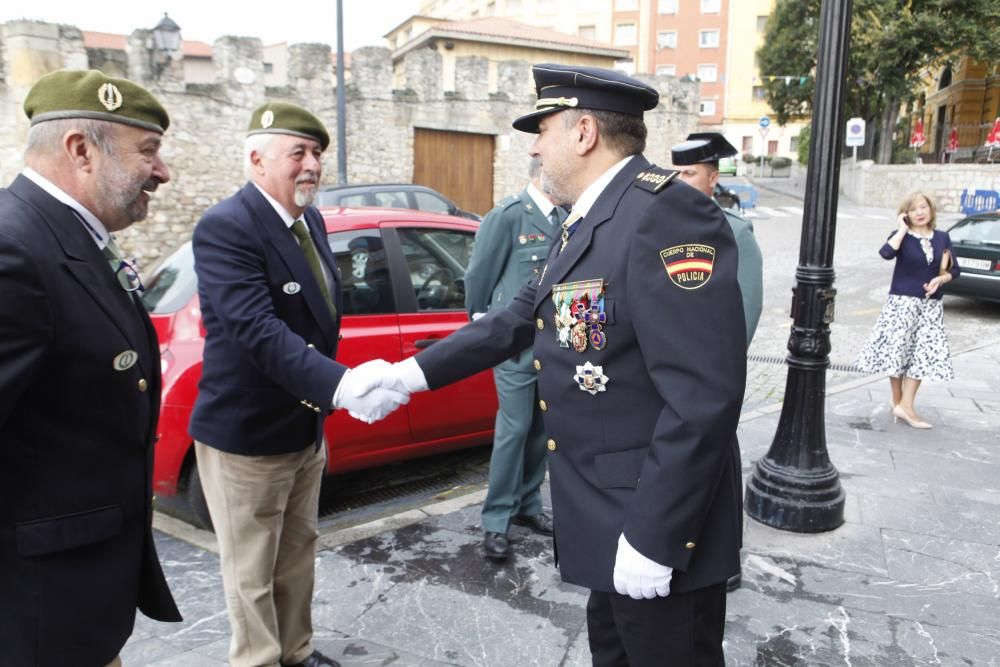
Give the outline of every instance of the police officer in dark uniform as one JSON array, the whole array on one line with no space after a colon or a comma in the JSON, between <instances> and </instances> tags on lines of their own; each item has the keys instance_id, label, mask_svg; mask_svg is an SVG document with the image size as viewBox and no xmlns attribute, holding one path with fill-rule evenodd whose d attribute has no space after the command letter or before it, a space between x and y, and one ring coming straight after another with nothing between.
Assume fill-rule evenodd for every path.
<instances>
[{"instance_id":1,"label":"police officer in dark uniform","mask_svg":"<svg viewBox=\"0 0 1000 667\"><path fill-rule=\"evenodd\" d=\"M497 414L487 496L483 506L484 556L496 560L506 559L509 549L507 531L512 522L544 535L552 535L552 519L542 508L540 487L545 475L545 435L542 414L537 402L536 375L530 348L503 362L494 369L499 409ZM554 204L540 191L540 161L533 157L529 167L529 184L522 192L504 199L487 214L476 235L475 247L465 276L466 308L474 320L492 308L506 306L523 287L540 274L557 231L566 213Z\"/></svg>"},{"instance_id":2,"label":"police officer in dark uniform","mask_svg":"<svg viewBox=\"0 0 1000 667\"><path fill-rule=\"evenodd\" d=\"M573 208L540 276L521 291L508 308L496 309L415 357L399 363L380 379L380 385L408 391L439 387L493 365L533 344L541 408L545 411L557 560L564 581L592 589L587 610L589 640L595 666L724 665L725 581L737 571L741 532L740 460L736 432L745 382L745 331L733 235L719 206L675 177L677 173L652 166L642 155L646 133L641 114L659 103L655 89L613 70L540 64L533 69L538 95L535 112L515 120L514 128L539 134L530 151L541 158L543 190L555 203Z\"/></svg>"}]
</instances>

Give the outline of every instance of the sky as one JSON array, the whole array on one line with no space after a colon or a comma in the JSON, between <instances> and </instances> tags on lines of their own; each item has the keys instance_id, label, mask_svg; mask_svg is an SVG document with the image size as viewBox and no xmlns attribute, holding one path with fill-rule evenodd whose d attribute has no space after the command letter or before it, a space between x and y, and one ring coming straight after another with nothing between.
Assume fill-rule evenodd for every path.
<instances>
[{"instance_id":1,"label":"sky","mask_svg":"<svg viewBox=\"0 0 1000 667\"><path fill-rule=\"evenodd\" d=\"M109 0L83 3L79 0L44 0L36 3L12 1L0 3L0 23L16 19L31 19L74 25L83 30L127 34L138 28L153 28L165 12L180 26L183 38L211 43L222 35L254 36L261 38L265 45L281 42L322 42L336 47L336 0L298 0L287 5L289 11L281 12L282 2L263 2L233 3L214 0L165 0L153 5L133 1ZM419 0L343 0L345 50L349 51L362 46L384 45L383 35L419 10ZM256 7L259 11L247 11L246 7Z\"/></svg>"}]
</instances>

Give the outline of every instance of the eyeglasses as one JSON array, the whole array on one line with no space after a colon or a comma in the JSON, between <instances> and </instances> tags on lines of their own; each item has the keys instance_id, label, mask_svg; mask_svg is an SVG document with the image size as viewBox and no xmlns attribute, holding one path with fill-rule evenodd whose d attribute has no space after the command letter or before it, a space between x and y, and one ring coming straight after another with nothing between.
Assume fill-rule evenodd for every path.
<instances>
[{"instance_id":1,"label":"eyeglasses","mask_svg":"<svg viewBox=\"0 0 1000 667\"><path fill-rule=\"evenodd\" d=\"M138 272L134 265L127 261L119 258L119 263L118 267L115 271L115 276L122 288L127 292L131 293L136 291L141 292L145 290Z\"/></svg>"}]
</instances>

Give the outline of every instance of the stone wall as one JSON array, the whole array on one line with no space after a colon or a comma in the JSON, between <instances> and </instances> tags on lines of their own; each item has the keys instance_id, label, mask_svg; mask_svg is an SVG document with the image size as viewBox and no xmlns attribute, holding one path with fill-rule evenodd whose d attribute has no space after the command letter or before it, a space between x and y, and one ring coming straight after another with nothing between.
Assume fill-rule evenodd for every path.
<instances>
[{"instance_id":1,"label":"stone wall","mask_svg":"<svg viewBox=\"0 0 1000 667\"><path fill-rule=\"evenodd\" d=\"M58 68L109 65L150 89L168 109L172 120L161 150L173 178L154 195L149 221L132 226L122 234L122 245L146 268L188 237L203 211L244 184L242 146L250 111L269 98L294 102L312 110L327 126L333 139L325 158L324 182L333 184L337 179L336 94L328 45L300 44L289 46L289 85L272 89L264 85L262 47L260 39L226 36L213 43L214 83L185 82L182 62L168 63L154 79L151 63L144 50L149 31L133 31L124 54L85 50L78 28L37 22L13 21L0 26L0 183L9 183L23 166L22 156L28 125L20 106L31 85L43 74ZM495 143L493 196L496 201L524 186L531 136L511 129L511 120L533 108L534 97L529 63L516 61L498 63L497 90L489 90L487 61L464 57L456 66L456 91L443 92L441 54L422 48L404 59L404 88L394 90L391 53L382 47L364 47L352 53L352 75L346 90L347 173L349 182L408 182L412 179L414 127L494 135ZM669 164L669 147L697 128L698 85L667 76L646 79L661 92L661 106L645 115L650 134L646 156L660 164Z\"/></svg>"},{"instance_id":2,"label":"stone wall","mask_svg":"<svg viewBox=\"0 0 1000 667\"><path fill-rule=\"evenodd\" d=\"M863 206L896 208L905 195L916 190L926 191L933 196L940 211L959 212L961 208L961 197L963 190L974 190L978 189L1000 191L1000 164L940 164L878 165L869 160L858 161L856 168L848 159L842 163L840 175L840 193L855 204Z\"/></svg>"}]
</instances>

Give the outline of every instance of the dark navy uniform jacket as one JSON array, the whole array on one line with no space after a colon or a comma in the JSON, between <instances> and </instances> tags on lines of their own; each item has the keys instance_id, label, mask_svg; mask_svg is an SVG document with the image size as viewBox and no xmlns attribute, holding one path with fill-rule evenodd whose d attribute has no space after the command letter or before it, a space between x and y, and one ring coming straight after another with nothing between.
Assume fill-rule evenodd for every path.
<instances>
[{"instance_id":1,"label":"dark navy uniform jacket","mask_svg":"<svg viewBox=\"0 0 1000 667\"><path fill-rule=\"evenodd\" d=\"M269 455L296 452L321 440L323 419L331 409L332 398L346 367L333 361L337 349L341 308L339 275L327 240L323 220L316 208L307 208L304 216L316 246L335 282L330 291L334 296L338 317L334 320L295 237L256 186L249 182L239 192L208 210L196 226L193 241L201 311L206 334L202 375L189 429L195 439L220 450L245 455Z\"/></svg>"},{"instance_id":2,"label":"dark navy uniform jacket","mask_svg":"<svg viewBox=\"0 0 1000 667\"><path fill-rule=\"evenodd\" d=\"M22 175L0 194L0 665L23 667L108 664L132 633L137 607L153 619L181 621L157 558L151 532L153 447L160 400L160 362L156 334L142 306L122 289L89 231L68 207Z\"/></svg>"},{"instance_id":3,"label":"dark navy uniform jacket","mask_svg":"<svg viewBox=\"0 0 1000 667\"><path fill-rule=\"evenodd\" d=\"M631 545L650 559L674 568L671 590L686 591L721 582L737 572L741 534L741 467L736 432L745 384L746 364L745 323L737 277L737 253L733 235L720 207L687 184L666 181L666 174L637 155L619 172L600 195L561 255L557 238L540 281L528 284L508 308L496 309L415 357L432 389L495 364L533 343L540 399L544 402L557 556L563 580L595 590L614 592L612 577L618 537L623 531ZM558 344L553 295L570 282L599 280L603 284L606 344L600 351L588 345L584 352ZM589 361L605 390L583 391L580 382Z\"/></svg>"}]
</instances>

